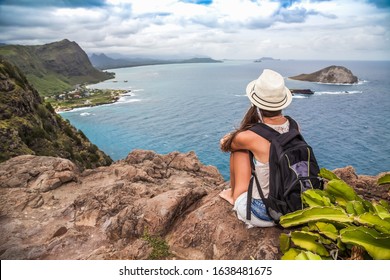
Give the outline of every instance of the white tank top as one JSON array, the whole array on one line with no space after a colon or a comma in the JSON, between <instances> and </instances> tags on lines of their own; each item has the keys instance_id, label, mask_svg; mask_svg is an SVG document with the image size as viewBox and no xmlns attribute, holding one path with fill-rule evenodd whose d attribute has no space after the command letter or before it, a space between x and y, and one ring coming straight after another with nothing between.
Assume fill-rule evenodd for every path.
<instances>
[{"instance_id":1,"label":"white tank top","mask_svg":"<svg viewBox=\"0 0 390 280\"><path fill-rule=\"evenodd\" d=\"M255 168L256 174L257 176L264 195L267 199L269 192L269 162L265 163L263 163L255 159ZM285 133L289 131L289 127L290 125L288 119L286 122L280 125L276 125L266 124L269 126L274 129L280 133ZM256 187L254 185L252 193L252 197L256 199L260 199L261 198L258 191Z\"/></svg>"}]
</instances>

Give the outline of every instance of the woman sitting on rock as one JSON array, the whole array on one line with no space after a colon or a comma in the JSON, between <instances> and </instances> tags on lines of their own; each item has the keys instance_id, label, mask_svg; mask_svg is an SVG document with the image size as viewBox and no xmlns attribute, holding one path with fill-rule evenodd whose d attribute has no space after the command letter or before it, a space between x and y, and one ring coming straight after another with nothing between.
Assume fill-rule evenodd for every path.
<instances>
[{"instance_id":1,"label":"woman sitting on rock","mask_svg":"<svg viewBox=\"0 0 390 280\"><path fill-rule=\"evenodd\" d=\"M259 122L263 122L280 133L288 132L290 125L288 119L283 116L282 109L286 108L292 101L292 95L285 85L283 77L278 73L269 69L265 69L258 79L249 83L246 89L246 93L252 104L241 122L239 129L224 136L221 140L221 150L225 152L230 152L230 184L231 188L225 190L220 193L221 197L233 205L239 219L243 221L250 227L267 227L275 225L268 215L264 204L261 199L256 187L253 186L251 210L251 220L246 220L247 197L247 193L251 176L251 168L249 150L253 153L255 161L255 170L265 197L268 197L269 189L269 164L270 142L249 129L250 127Z\"/></svg>"}]
</instances>

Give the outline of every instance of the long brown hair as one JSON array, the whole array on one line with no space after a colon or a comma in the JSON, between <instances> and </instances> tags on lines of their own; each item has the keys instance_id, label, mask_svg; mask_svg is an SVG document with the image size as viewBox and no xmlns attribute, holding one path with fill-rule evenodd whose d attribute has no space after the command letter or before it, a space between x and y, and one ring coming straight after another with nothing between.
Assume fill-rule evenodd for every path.
<instances>
[{"instance_id":1,"label":"long brown hair","mask_svg":"<svg viewBox=\"0 0 390 280\"><path fill-rule=\"evenodd\" d=\"M235 136L239 133L247 130L260 121L260 117L258 113L257 107L253 105L251 105L251 106L246 113L243 118L240 124L239 128L232 132L228 137L222 144L221 142L221 147L220 147L223 152L229 152L233 149L231 149L232 142ZM281 114L281 110L275 111L268 111L260 109L261 115L265 117L273 117Z\"/></svg>"}]
</instances>

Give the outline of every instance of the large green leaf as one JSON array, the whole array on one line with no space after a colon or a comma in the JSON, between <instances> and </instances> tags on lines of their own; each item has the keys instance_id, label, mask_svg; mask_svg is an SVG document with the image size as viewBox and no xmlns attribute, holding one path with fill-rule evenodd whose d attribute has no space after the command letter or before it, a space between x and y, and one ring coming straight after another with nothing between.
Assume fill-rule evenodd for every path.
<instances>
[{"instance_id":1,"label":"large green leaf","mask_svg":"<svg viewBox=\"0 0 390 280\"><path fill-rule=\"evenodd\" d=\"M379 201L379 204L390 212L390 205L388 201L382 199L382 200Z\"/></svg>"},{"instance_id":2,"label":"large green leaf","mask_svg":"<svg viewBox=\"0 0 390 280\"><path fill-rule=\"evenodd\" d=\"M367 208L366 210L365 206L362 201L356 201L356 200L352 202L354 209L357 215L360 215L366 212L368 212L369 209Z\"/></svg>"},{"instance_id":3,"label":"large green leaf","mask_svg":"<svg viewBox=\"0 0 390 280\"><path fill-rule=\"evenodd\" d=\"M378 232L373 229L368 228L362 227L351 227L344 229L340 230L340 238L342 242L350 244L357 245L362 247L375 259L390 259L390 235L386 234L382 234Z\"/></svg>"},{"instance_id":4,"label":"large green leaf","mask_svg":"<svg viewBox=\"0 0 390 280\"><path fill-rule=\"evenodd\" d=\"M325 168L321 168L320 171L319 175L323 178L328 180L339 179L341 179L331 171Z\"/></svg>"},{"instance_id":5,"label":"large green leaf","mask_svg":"<svg viewBox=\"0 0 390 280\"><path fill-rule=\"evenodd\" d=\"M378 182L378 185L390 184L390 174L385 174L385 175L379 178L377 184Z\"/></svg>"},{"instance_id":6,"label":"large green leaf","mask_svg":"<svg viewBox=\"0 0 390 280\"><path fill-rule=\"evenodd\" d=\"M354 218L355 222L357 222L363 225L366 225L370 227L374 227L377 230L384 233L390 233L390 222L387 221L382 219L378 216L374 214L370 213L365 213L363 214Z\"/></svg>"},{"instance_id":7,"label":"large green leaf","mask_svg":"<svg viewBox=\"0 0 390 280\"><path fill-rule=\"evenodd\" d=\"M302 251L294 248L290 248L281 258L281 260L295 260L295 259L301 252Z\"/></svg>"},{"instance_id":8,"label":"large green leaf","mask_svg":"<svg viewBox=\"0 0 390 280\"><path fill-rule=\"evenodd\" d=\"M330 223L318 222L314 224L315 225L320 233L331 239L335 241L338 237L339 236L339 232L334 225Z\"/></svg>"},{"instance_id":9,"label":"large green leaf","mask_svg":"<svg viewBox=\"0 0 390 280\"><path fill-rule=\"evenodd\" d=\"M309 189L303 193L301 197L305 204L306 204L310 207L321 206L331 206L332 204L330 199L325 191L314 189Z\"/></svg>"},{"instance_id":10,"label":"large green leaf","mask_svg":"<svg viewBox=\"0 0 390 280\"><path fill-rule=\"evenodd\" d=\"M389 210L382 205L377 203L373 203L373 206L375 210L377 215L382 219L384 219L388 221L390 219L390 215Z\"/></svg>"},{"instance_id":11,"label":"large green leaf","mask_svg":"<svg viewBox=\"0 0 390 280\"><path fill-rule=\"evenodd\" d=\"M348 214L356 215L360 215L366 212L368 212L367 211L362 201L358 201L354 200L355 201L348 201L346 205L346 210Z\"/></svg>"},{"instance_id":12,"label":"large green leaf","mask_svg":"<svg viewBox=\"0 0 390 280\"><path fill-rule=\"evenodd\" d=\"M376 212L374 208L372 203L366 200L363 200L362 202L364 206L364 207L366 210L367 211L375 213Z\"/></svg>"},{"instance_id":13,"label":"large green leaf","mask_svg":"<svg viewBox=\"0 0 390 280\"><path fill-rule=\"evenodd\" d=\"M301 251L295 258L295 260L322 260L321 256L313 253L309 251Z\"/></svg>"},{"instance_id":14,"label":"large green leaf","mask_svg":"<svg viewBox=\"0 0 390 280\"><path fill-rule=\"evenodd\" d=\"M319 238L321 237L317 234L309 232L300 231L296 231L291 233L291 241L297 246L303 249L308 250L316 254L324 256L329 256L329 253L323 245L318 242Z\"/></svg>"},{"instance_id":15,"label":"large green leaf","mask_svg":"<svg viewBox=\"0 0 390 280\"><path fill-rule=\"evenodd\" d=\"M290 213L285 215L280 218L280 224L284 227L288 227L300 225L313 221L336 222L352 222L354 217L350 217L342 208L333 206L335 207L323 206L325 207L315 207L307 208Z\"/></svg>"},{"instance_id":16,"label":"large green leaf","mask_svg":"<svg viewBox=\"0 0 390 280\"><path fill-rule=\"evenodd\" d=\"M280 242L280 249L282 253L286 253L290 248L290 236L288 234L282 233L279 238Z\"/></svg>"},{"instance_id":17,"label":"large green leaf","mask_svg":"<svg viewBox=\"0 0 390 280\"><path fill-rule=\"evenodd\" d=\"M360 201L363 200L359 197L357 195L353 188L346 183L342 180L336 179L332 179L334 180L329 181L325 188L325 191L335 197L337 202L341 205L346 206L347 202L350 201L356 200Z\"/></svg>"}]
</instances>

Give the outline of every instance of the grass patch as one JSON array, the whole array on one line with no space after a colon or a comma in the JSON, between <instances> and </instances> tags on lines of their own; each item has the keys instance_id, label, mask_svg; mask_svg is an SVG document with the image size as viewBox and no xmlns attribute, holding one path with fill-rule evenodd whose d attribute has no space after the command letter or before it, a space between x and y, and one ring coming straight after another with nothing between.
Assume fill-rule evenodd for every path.
<instances>
[{"instance_id":1,"label":"grass patch","mask_svg":"<svg viewBox=\"0 0 390 280\"><path fill-rule=\"evenodd\" d=\"M27 78L31 84L35 87L42 96L46 96L51 95L55 93L58 93L72 89L72 85L69 84L54 75L47 75L43 77L40 78L34 75L29 74L28 73Z\"/></svg>"},{"instance_id":2,"label":"grass patch","mask_svg":"<svg viewBox=\"0 0 390 280\"><path fill-rule=\"evenodd\" d=\"M142 239L148 242L148 244L152 247L152 251L149 256L148 259L153 260L162 260L168 258L171 254L169 251L169 247L165 240L162 238L158 236L150 236L148 232L144 232Z\"/></svg>"}]
</instances>

